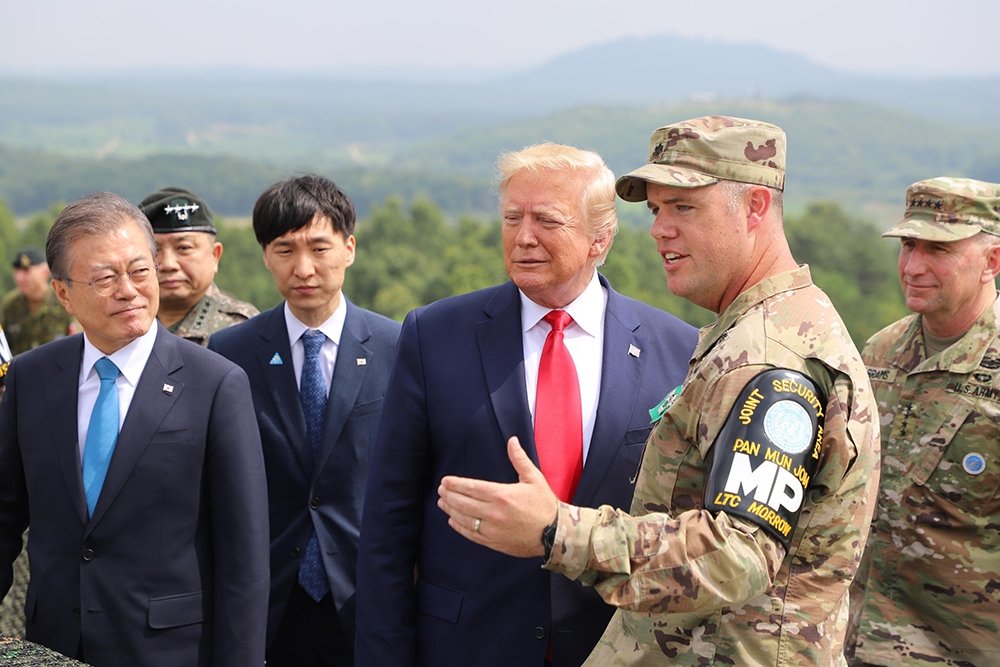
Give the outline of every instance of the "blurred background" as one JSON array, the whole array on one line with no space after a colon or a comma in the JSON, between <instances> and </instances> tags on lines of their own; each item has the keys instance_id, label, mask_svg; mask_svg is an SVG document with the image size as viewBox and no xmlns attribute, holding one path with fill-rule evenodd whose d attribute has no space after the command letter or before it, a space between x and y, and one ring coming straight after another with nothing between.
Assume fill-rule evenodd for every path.
<instances>
[{"instance_id":1,"label":"blurred background","mask_svg":"<svg viewBox=\"0 0 1000 667\"><path fill-rule=\"evenodd\" d=\"M115 191L135 202L162 186L183 186L201 195L216 212L225 249L217 282L223 289L264 309L280 301L248 224L256 196L273 181L310 170L331 177L349 193L358 209L358 257L344 288L352 301L400 320L414 306L504 280L493 166L498 153L547 139L597 150L617 175L644 163L650 132L659 125L710 113L752 117L781 125L789 136L786 225L795 254L833 298L857 342L905 313L894 268L898 243L878 236L902 214L904 189L915 180L948 174L1000 183L1000 4L986 0L955 1L717 2L512 0L491 4L452 0L346 2L302 0L175 0L165 6L124 0L39 0L4 4L0 43L0 258L7 265L23 244L40 245L63 204L94 189ZM621 231L603 272L619 290L704 325L712 315L668 294L644 206L620 203ZM0 288L13 287L10 271L0 271Z\"/></svg>"}]
</instances>

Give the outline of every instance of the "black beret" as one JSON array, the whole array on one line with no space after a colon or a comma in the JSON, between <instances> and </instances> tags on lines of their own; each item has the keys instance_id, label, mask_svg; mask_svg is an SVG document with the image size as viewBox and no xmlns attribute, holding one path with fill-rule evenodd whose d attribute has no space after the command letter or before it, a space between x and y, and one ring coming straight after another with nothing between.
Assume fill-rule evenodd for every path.
<instances>
[{"instance_id":1,"label":"black beret","mask_svg":"<svg viewBox=\"0 0 1000 667\"><path fill-rule=\"evenodd\" d=\"M202 199L186 189L175 187L168 187L151 194L140 203L139 207L149 220L155 233L168 233L188 231L197 231L217 234L212 211Z\"/></svg>"},{"instance_id":2,"label":"black beret","mask_svg":"<svg viewBox=\"0 0 1000 667\"><path fill-rule=\"evenodd\" d=\"M21 268L26 269L35 265L43 264L47 261L41 250L35 247L28 247L19 251L15 256L11 266L16 269Z\"/></svg>"}]
</instances>

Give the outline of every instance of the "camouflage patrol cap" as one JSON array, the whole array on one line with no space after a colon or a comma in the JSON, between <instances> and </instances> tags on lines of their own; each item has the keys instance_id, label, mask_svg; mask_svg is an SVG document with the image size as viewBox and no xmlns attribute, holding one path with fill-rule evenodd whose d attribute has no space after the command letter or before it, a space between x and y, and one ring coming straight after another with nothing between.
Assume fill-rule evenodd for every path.
<instances>
[{"instance_id":1,"label":"camouflage patrol cap","mask_svg":"<svg viewBox=\"0 0 1000 667\"><path fill-rule=\"evenodd\" d=\"M647 164L619 178L616 184L617 193L624 200L634 202L646 200L646 182L673 187L692 188L710 185L724 179L762 185L783 190L785 173L786 139L784 131L775 125L759 121L725 116L705 116L658 128L652 133Z\"/></svg>"},{"instance_id":2,"label":"camouflage patrol cap","mask_svg":"<svg viewBox=\"0 0 1000 667\"><path fill-rule=\"evenodd\" d=\"M12 263L13 268L18 269L26 269L32 266L46 263L46 258L39 248L33 247L27 247L19 251L15 256Z\"/></svg>"},{"instance_id":3,"label":"camouflage patrol cap","mask_svg":"<svg viewBox=\"0 0 1000 667\"><path fill-rule=\"evenodd\" d=\"M940 242L952 242L971 237L981 231L1000 237L1000 185L964 178L938 177L916 182L907 188L903 220L881 236L888 237L907 237Z\"/></svg>"},{"instance_id":4,"label":"camouflage patrol cap","mask_svg":"<svg viewBox=\"0 0 1000 667\"><path fill-rule=\"evenodd\" d=\"M191 231L217 233L213 220L213 213L203 200L188 190L176 187L167 187L151 194L141 201L139 207L149 220L155 233L169 233Z\"/></svg>"}]
</instances>

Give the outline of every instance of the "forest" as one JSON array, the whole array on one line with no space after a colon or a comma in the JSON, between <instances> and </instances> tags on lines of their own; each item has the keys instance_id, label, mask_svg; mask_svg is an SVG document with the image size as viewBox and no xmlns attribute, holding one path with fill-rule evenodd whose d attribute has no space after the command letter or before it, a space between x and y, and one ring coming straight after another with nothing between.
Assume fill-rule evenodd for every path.
<instances>
[{"instance_id":1,"label":"forest","mask_svg":"<svg viewBox=\"0 0 1000 667\"><path fill-rule=\"evenodd\" d=\"M499 153L547 140L596 150L617 174L643 162L651 130L665 123L709 113L767 120L783 127L788 135L788 168L784 202L786 232L797 261L810 265L814 280L831 296L857 343L905 313L895 267L898 242L879 237L903 213L903 192L914 181L947 174L1000 183L1000 81L995 77L878 77L832 71L796 57L751 45L719 46L666 37L624 40L568 53L542 66L461 81L351 77L321 72L277 73L245 70L127 71L82 77L0 75L0 258L10 258L20 245L41 244L61 205L93 190L111 190L135 202L159 188L178 185L198 193L214 209L224 252L217 281L221 288L264 309L280 302L247 220L257 195L270 183L309 171L331 177L350 195L358 211L357 260L347 275L345 290L351 301L399 320L419 305L505 280L493 167ZM713 315L671 295L649 231L645 206L619 203L620 232L602 271L617 290L704 326ZM661 78L663 63L697 63L672 69L662 85L646 85ZM0 271L0 287L12 288L12 276Z\"/></svg>"},{"instance_id":2,"label":"forest","mask_svg":"<svg viewBox=\"0 0 1000 667\"><path fill-rule=\"evenodd\" d=\"M410 309L452 295L505 281L499 217L463 216L450 220L433 201L418 198L408 204L398 197L388 198L356 223L357 258L347 275L344 291L353 302L401 321ZM897 241L881 238L874 223L849 215L836 203L818 202L805 206L800 213L785 214L785 231L798 262L809 264L815 282L827 291L859 346L876 330L905 314L895 268ZM600 269L618 291L668 311L699 327L712 321L712 314L669 293L661 261L646 228L640 225L645 209L638 205L623 205L625 218L605 265ZM262 261L262 252L247 222L222 219L217 222L224 251L217 282L222 289L265 310L281 300ZM0 257L12 257L22 245L44 246L45 237L62 205L57 203L19 225L8 207L0 200ZM14 286L9 270L0 279L5 290Z\"/></svg>"}]
</instances>

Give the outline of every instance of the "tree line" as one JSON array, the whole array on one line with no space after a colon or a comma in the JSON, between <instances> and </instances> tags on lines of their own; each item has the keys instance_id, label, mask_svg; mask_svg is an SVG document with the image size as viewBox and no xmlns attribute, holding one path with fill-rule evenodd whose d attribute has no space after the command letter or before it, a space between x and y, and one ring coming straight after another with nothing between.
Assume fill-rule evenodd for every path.
<instances>
[{"instance_id":1,"label":"tree line","mask_svg":"<svg viewBox=\"0 0 1000 667\"><path fill-rule=\"evenodd\" d=\"M501 282L506 279L502 255L500 217L486 219L470 215L450 220L434 202L422 197L406 202L398 197L389 197L356 223L357 259L348 271L344 291L355 304L400 320L415 307L443 298ZM852 216L834 202L815 202L785 217L786 234L797 261L810 265L814 281L828 293L856 341L860 346L873 332L907 313L899 288L895 264L897 241L882 238L874 223ZM714 315L668 292L661 260L648 233L648 222L634 209L623 212L625 219L602 271L618 291L673 313L698 327L710 322ZM282 300L262 262L262 252L248 224L219 221L219 239L225 247L217 282L222 289L265 310ZM54 204L19 227L9 208L0 199L0 256L9 263L17 249L28 244L43 247L47 233L63 204ZM14 288L10 270L0 274L0 284L6 290Z\"/></svg>"}]
</instances>

